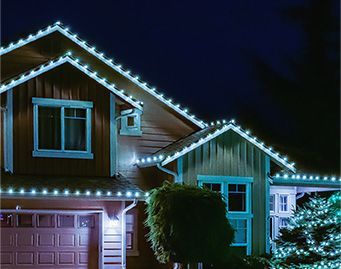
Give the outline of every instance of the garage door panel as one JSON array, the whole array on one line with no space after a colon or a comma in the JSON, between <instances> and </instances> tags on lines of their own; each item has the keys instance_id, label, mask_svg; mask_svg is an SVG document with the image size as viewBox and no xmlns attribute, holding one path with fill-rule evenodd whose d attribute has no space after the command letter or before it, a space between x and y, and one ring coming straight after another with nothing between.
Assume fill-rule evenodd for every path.
<instances>
[{"instance_id":1,"label":"garage door panel","mask_svg":"<svg viewBox=\"0 0 341 269\"><path fill-rule=\"evenodd\" d=\"M11 252L2 252L1 255L1 261L0 261L2 265L9 265L13 264L13 253Z\"/></svg>"},{"instance_id":2,"label":"garage door panel","mask_svg":"<svg viewBox=\"0 0 341 269\"><path fill-rule=\"evenodd\" d=\"M55 245L55 234L43 233L43 234L41 233L37 235L37 245L39 246L50 247L54 247Z\"/></svg>"},{"instance_id":3,"label":"garage door panel","mask_svg":"<svg viewBox=\"0 0 341 269\"><path fill-rule=\"evenodd\" d=\"M38 264L45 265L49 264L50 265L56 264L55 263L55 253L53 252L38 252Z\"/></svg>"},{"instance_id":4,"label":"garage door panel","mask_svg":"<svg viewBox=\"0 0 341 269\"><path fill-rule=\"evenodd\" d=\"M76 264L75 257L75 253L73 252L59 252L59 261L58 263L62 265L74 265Z\"/></svg>"},{"instance_id":5,"label":"garage door panel","mask_svg":"<svg viewBox=\"0 0 341 269\"><path fill-rule=\"evenodd\" d=\"M9 229L6 229L2 228L1 233L1 247L8 247L13 246L14 243L13 238L14 238L13 233L11 233Z\"/></svg>"},{"instance_id":6,"label":"garage door panel","mask_svg":"<svg viewBox=\"0 0 341 269\"><path fill-rule=\"evenodd\" d=\"M12 212L4 214L0 213L1 225L1 230L0 267L15 269L20 268L39 268L43 269L62 268L75 268L84 269L89 268L93 269L98 268L99 250L99 213L94 213L70 212L64 211L48 213L38 211L33 213L19 212Z\"/></svg>"},{"instance_id":7,"label":"garage door panel","mask_svg":"<svg viewBox=\"0 0 341 269\"><path fill-rule=\"evenodd\" d=\"M59 234L59 246L63 246L61 247L68 246L75 246L75 234Z\"/></svg>"},{"instance_id":8,"label":"garage door panel","mask_svg":"<svg viewBox=\"0 0 341 269\"><path fill-rule=\"evenodd\" d=\"M33 265L34 263L34 253L33 251L31 252L17 252L17 264L22 265Z\"/></svg>"},{"instance_id":9,"label":"garage door panel","mask_svg":"<svg viewBox=\"0 0 341 269\"><path fill-rule=\"evenodd\" d=\"M16 233L16 245L19 246L34 246L34 234L27 231L27 233Z\"/></svg>"},{"instance_id":10,"label":"garage door panel","mask_svg":"<svg viewBox=\"0 0 341 269\"><path fill-rule=\"evenodd\" d=\"M88 252L80 252L79 255L79 264L83 265L87 265L88 263L88 259L89 257Z\"/></svg>"}]
</instances>

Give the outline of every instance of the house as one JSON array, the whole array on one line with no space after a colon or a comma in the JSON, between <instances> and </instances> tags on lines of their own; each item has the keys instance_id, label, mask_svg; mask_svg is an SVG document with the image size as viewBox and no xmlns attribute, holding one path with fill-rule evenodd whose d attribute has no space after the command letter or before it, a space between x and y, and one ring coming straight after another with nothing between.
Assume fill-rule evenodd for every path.
<instances>
[{"instance_id":1,"label":"house","mask_svg":"<svg viewBox=\"0 0 341 269\"><path fill-rule=\"evenodd\" d=\"M148 196L148 191L166 181L204 186L224 194L228 205L228 218L236 230L234 249L237 253L259 255L270 251L270 233L271 201L289 210L289 200L296 200L296 194L308 192L303 188L339 188L340 179L312 180L295 176L296 169L293 164L231 121L222 121L209 125L124 69L58 22L0 50L2 68L0 92L1 102L1 264L5 269L22 267L35 268L170 268L158 265L145 239L143 202ZM273 167L291 174L273 176ZM295 188L290 192L280 188L277 196L274 185ZM274 192L277 198L271 198Z\"/></svg>"}]
</instances>

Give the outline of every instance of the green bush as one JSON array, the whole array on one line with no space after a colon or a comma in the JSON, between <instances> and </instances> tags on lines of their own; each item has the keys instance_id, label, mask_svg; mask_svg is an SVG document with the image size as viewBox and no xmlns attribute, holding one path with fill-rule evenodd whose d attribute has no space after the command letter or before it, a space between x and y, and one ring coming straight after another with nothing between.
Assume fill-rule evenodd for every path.
<instances>
[{"instance_id":1,"label":"green bush","mask_svg":"<svg viewBox=\"0 0 341 269\"><path fill-rule=\"evenodd\" d=\"M162 187L152 190L147 205L147 218L145 224L150 230L148 237L157 258L159 262L164 263L170 262L189 263L203 262L206 263L218 263L225 262L229 254L229 247L234 238L234 230L230 225L226 217L226 204L221 194L207 189L202 189L196 186L190 186L175 184L165 183Z\"/></svg>"}]
</instances>

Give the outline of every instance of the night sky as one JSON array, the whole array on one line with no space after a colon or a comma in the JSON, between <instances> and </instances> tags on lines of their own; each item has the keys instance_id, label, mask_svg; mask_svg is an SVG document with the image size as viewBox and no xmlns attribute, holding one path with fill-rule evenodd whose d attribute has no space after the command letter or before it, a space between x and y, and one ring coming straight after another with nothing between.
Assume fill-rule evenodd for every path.
<instances>
[{"instance_id":1,"label":"night sky","mask_svg":"<svg viewBox=\"0 0 341 269\"><path fill-rule=\"evenodd\" d=\"M291 64L293 60L302 59L307 50L307 26L294 20L286 10L290 7L310 7L315 0L297 1L293 0L271 1L212 1L204 0L188 1L166 0L76 1L68 0L50 1L42 0L18 1L2 0L1 5L1 46L5 46L59 20L73 32L140 78L184 107L206 122L224 119L235 119L237 123L296 163L296 169L306 172L334 175L340 175L340 115L339 85L332 87L331 94L324 88L326 98L320 98L311 91L296 96L295 91L289 88L282 98L283 92L274 90L270 93L264 89L266 84L262 75L264 64L289 79L296 77ZM295 116L309 110L310 102L316 113L315 120L305 122L304 132L300 127L303 119ZM330 14L339 20L339 4L335 1ZM339 63L339 54L335 50L328 55ZM334 33L327 37L339 41L339 34ZM316 140L306 139L309 129ZM339 64L329 71L339 74ZM321 100L322 106L311 99ZM326 124L321 124L325 118L330 119ZM298 104L304 104L301 111Z\"/></svg>"}]
</instances>

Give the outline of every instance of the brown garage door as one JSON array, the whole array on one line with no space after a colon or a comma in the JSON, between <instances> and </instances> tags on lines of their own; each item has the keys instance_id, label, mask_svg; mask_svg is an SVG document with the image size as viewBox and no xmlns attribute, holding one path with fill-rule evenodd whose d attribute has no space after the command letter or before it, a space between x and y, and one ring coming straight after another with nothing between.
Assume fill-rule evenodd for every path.
<instances>
[{"instance_id":1,"label":"brown garage door","mask_svg":"<svg viewBox=\"0 0 341 269\"><path fill-rule=\"evenodd\" d=\"M0 214L1 224L1 268L65 268L98 268L99 236L99 214L67 213L69 212L45 213L46 212L36 213L3 212Z\"/></svg>"}]
</instances>

